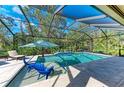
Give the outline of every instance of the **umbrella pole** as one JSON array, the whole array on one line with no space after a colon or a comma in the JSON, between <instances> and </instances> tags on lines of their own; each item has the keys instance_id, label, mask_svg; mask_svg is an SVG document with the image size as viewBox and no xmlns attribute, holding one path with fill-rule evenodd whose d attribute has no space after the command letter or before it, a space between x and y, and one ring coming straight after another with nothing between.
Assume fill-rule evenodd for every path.
<instances>
[{"instance_id":1,"label":"umbrella pole","mask_svg":"<svg viewBox=\"0 0 124 93\"><path fill-rule=\"evenodd\" d=\"M44 57L44 48L42 48L42 57Z\"/></svg>"}]
</instances>

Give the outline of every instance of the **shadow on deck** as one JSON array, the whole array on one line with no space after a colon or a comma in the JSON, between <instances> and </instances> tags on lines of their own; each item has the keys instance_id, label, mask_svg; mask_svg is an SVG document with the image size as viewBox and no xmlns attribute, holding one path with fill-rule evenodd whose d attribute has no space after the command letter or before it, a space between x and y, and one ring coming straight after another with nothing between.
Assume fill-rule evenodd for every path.
<instances>
[{"instance_id":1,"label":"shadow on deck","mask_svg":"<svg viewBox=\"0 0 124 93\"><path fill-rule=\"evenodd\" d=\"M68 70L68 75L70 82L67 86L68 87L84 87L86 86L88 82L90 77L92 77L97 80L110 87L120 87L124 86L124 57L111 57L107 58L100 60L89 63L83 64L79 64L72 66L75 68L79 70L80 72L74 79L72 76L72 72L71 74L69 67Z\"/></svg>"}]
</instances>

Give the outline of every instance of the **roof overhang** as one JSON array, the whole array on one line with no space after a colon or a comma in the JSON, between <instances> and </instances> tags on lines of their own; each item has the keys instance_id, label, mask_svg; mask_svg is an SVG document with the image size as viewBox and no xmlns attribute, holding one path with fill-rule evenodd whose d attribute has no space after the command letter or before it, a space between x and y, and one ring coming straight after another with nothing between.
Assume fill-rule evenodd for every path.
<instances>
[{"instance_id":1,"label":"roof overhang","mask_svg":"<svg viewBox=\"0 0 124 93\"><path fill-rule=\"evenodd\" d=\"M95 7L99 10L101 11L115 20L121 24L124 25L124 6L122 5L96 5L93 7Z\"/></svg>"}]
</instances>

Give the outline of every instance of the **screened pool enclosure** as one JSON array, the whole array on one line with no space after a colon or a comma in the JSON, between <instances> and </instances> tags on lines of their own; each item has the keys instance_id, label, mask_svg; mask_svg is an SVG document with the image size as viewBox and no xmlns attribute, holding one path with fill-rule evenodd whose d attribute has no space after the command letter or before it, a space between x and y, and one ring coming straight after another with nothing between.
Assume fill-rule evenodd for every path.
<instances>
[{"instance_id":1,"label":"screened pool enclosure","mask_svg":"<svg viewBox=\"0 0 124 93\"><path fill-rule=\"evenodd\" d=\"M33 42L33 41L42 40L48 41L56 44L60 46L56 48L49 49L49 53L52 53L58 51L85 51L96 52L114 55L123 55L124 53L123 48L124 50L124 26L123 28L124 22L124 12L123 10L124 6L112 5L49 5L51 6L45 5L26 5L28 6L20 5L1 5L0 8L0 50L3 51L15 49L19 51L23 54L29 52L28 49L23 49L18 46L20 46ZM33 53L29 53L26 55L31 54L35 54L34 50Z\"/></svg>"}]
</instances>

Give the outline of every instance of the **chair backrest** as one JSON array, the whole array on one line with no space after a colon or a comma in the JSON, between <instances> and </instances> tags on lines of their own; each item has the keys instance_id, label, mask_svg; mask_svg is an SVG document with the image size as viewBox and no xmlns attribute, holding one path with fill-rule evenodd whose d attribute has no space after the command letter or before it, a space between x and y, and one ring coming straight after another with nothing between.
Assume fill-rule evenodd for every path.
<instances>
[{"instance_id":1,"label":"chair backrest","mask_svg":"<svg viewBox=\"0 0 124 93\"><path fill-rule=\"evenodd\" d=\"M9 56L13 57L18 55L17 51L15 50L10 50L12 51L8 51Z\"/></svg>"},{"instance_id":2,"label":"chair backrest","mask_svg":"<svg viewBox=\"0 0 124 93\"><path fill-rule=\"evenodd\" d=\"M26 61L24 56L23 61L25 65L29 65Z\"/></svg>"}]
</instances>

